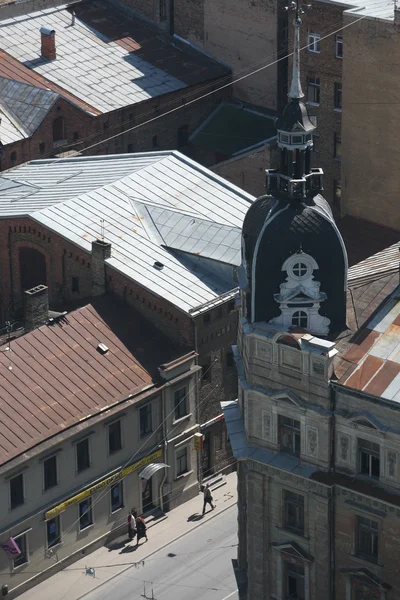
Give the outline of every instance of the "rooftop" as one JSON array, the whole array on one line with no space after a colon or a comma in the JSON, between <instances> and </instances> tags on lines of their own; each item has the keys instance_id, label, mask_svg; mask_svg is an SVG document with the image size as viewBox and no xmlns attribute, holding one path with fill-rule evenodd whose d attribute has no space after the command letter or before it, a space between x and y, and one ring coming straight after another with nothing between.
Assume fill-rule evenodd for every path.
<instances>
[{"instance_id":1,"label":"rooftop","mask_svg":"<svg viewBox=\"0 0 400 600\"><path fill-rule=\"evenodd\" d=\"M106 409L132 395L140 393L157 381L158 366L184 354L141 316L125 308L123 304L113 297L108 296L70 313L62 320L52 325L46 325L12 342L10 350L2 349L0 353L0 465L8 461L63 430L76 424L83 419ZM109 349L105 354L96 348L101 342Z\"/></svg>"},{"instance_id":2,"label":"rooftop","mask_svg":"<svg viewBox=\"0 0 400 600\"><path fill-rule=\"evenodd\" d=\"M221 103L213 112L190 137L190 142L195 145L231 156L237 155L251 147L259 145L266 141L276 137L275 117L276 113L252 106L234 100Z\"/></svg>"},{"instance_id":3,"label":"rooftop","mask_svg":"<svg viewBox=\"0 0 400 600\"><path fill-rule=\"evenodd\" d=\"M0 73L6 77L27 83L26 69L32 70L36 74L38 87L46 87L68 98L75 97L81 108L83 103L87 111L93 114L104 113L147 100L197 83L226 75L228 68L187 45L179 47L172 37L162 33L150 23L140 18L117 1L112 3L105 0L87 0L73 6L76 16L73 26L71 11L66 5L55 7L0 21L0 46L3 52L0 58L7 63L13 63L13 68L6 73L0 68ZM55 30L57 59L51 61L41 58L41 26Z\"/></svg>"},{"instance_id":4,"label":"rooftop","mask_svg":"<svg viewBox=\"0 0 400 600\"><path fill-rule=\"evenodd\" d=\"M393 21L394 19L394 5L390 2L378 2L375 0L321 0L331 4L335 4L339 6L343 6L345 10L345 14L358 17L363 16L378 19Z\"/></svg>"},{"instance_id":5,"label":"rooftop","mask_svg":"<svg viewBox=\"0 0 400 600\"><path fill-rule=\"evenodd\" d=\"M176 151L159 152L32 161L3 173L0 179L0 218L27 216L72 242L85 251L91 252L91 242L102 235L102 220L104 220L104 239L112 244L112 257L106 261L109 266L187 312L215 299L237 286L233 278L233 269L240 264L241 227L244 217L253 197ZM162 264L161 270L154 267L155 261Z\"/></svg>"}]
</instances>

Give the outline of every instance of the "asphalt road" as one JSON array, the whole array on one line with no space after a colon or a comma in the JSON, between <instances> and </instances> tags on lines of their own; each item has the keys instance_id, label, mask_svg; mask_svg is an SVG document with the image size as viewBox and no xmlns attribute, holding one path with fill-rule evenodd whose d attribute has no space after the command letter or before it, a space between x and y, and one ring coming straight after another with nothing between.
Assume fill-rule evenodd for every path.
<instances>
[{"instance_id":1,"label":"asphalt road","mask_svg":"<svg viewBox=\"0 0 400 600\"><path fill-rule=\"evenodd\" d=\"M234 506L211 519L206 517L198 528L146 559L144 566L130 568L109 582L85 596L86 600L103 600L111 598L115 600L141 600L145 598L152 600L154 591L154 600L239 600L232 561L237 555L237 508ZM144 581L146 586L144 591Z\"/></svg>"}]
</instances>

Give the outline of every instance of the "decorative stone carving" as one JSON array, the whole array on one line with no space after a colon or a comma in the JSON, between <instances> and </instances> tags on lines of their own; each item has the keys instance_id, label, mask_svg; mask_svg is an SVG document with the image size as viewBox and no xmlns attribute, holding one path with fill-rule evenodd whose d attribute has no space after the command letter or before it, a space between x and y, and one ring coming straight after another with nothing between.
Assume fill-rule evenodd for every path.
<instances>
[{"instance_id":1,"label":"decorative stone carving","mask_svg":"<svg viewBox=\"0 0 400 600\"><path fill-rule=\"evenodd\" d=\"M263 438L269 440L271 431L271 413L267 411L263 411L262 417L263 421Z\"/></svg>"},{"instance_id":2,"label":"decorative stone carving","mask_svg":"<svg viewBox=\"0 0 400 600\"><path fill-rule=\"evenodd\" d=\"M271 361L272 357L272 345L264 342L257 341L256 346L256 350L258 357L259 358L267 361Z\"/></svg>"},{"instance_id":3,"label":"decorative stone carving","mask_svg":"<svg viewBox=\"0 0 400 600\"><path fill-rule=\"evenodd\" d=\"M317 452L318 438L318 434L316 429L314 428L309 427L307 430L307 454L315 456Z\"/></svg>"},{"instance_id":4,"label":"decorative stone carving","mask_svg":"<svg viewBox=\"0 0 400 600\"><path fill-rule=\"evenodd\" d=\"M318 375L324 375L325 370L325 366L323 362L319 361L313 361L313 372Z\"/></svg>"},{"instance_id":5,"label":"decorative stone carving","mask_svg":"<svg viewBox=\"0 0 400 600\"><path fill-rule=\"evenodd\" d=\"M348 461L348 454L350 441L348 436L342 435L340 437L340 456L341 460L346 461Z\"/></svg>"},{"instance_id":6,"label":"decorative stone carving","mask_svg":"<svg viewBox=\"0 0 400 600\"><path fill-rule=\"evenodd\" d=\"M389 477L396 478L397 455L398 454L394 451L389 451L388 450L387 455L388 475Z\"/></svg>"}]
</instances>

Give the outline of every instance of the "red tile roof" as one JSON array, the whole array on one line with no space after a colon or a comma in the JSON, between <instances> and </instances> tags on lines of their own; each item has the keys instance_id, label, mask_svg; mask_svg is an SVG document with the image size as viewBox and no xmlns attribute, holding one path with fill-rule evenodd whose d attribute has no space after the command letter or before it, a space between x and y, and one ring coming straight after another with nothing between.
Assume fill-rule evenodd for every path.
<instances>
[{"instance_id":1,"label":"red tile roof","mask_svg":"<svg viewBox=\"0 0 400 600\"><path fill-rule=\"evenodd\" d=\"M10 352L3 346L0 351L0 464L4 463L89 416L97 413L158 381L158 366L184 354L149 323L136 313L126 309L123 304L110 296L98 300L69 314L61 322L41 327L12 342ZM99 343L105 344L109 349L104 355L96 349Z\"/></svg>"}]
</instances>

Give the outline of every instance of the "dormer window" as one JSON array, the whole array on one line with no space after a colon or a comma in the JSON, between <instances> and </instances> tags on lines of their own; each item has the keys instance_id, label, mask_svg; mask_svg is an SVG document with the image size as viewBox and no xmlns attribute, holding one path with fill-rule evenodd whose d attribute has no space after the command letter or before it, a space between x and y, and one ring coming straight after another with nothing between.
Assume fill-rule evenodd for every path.
<instances>
[{"instance_id":1,"label":"dormer window","mask_svg":"<svg viewBox=\"0 0 400 600\"><path fill-rule=\"evenodd\" d=\"M302 328L307 329L308 325L308 316L306 312L302 311L297 311L293 313L292 318L292 324L293 326Z\"/></svg>"}]
</instances>

